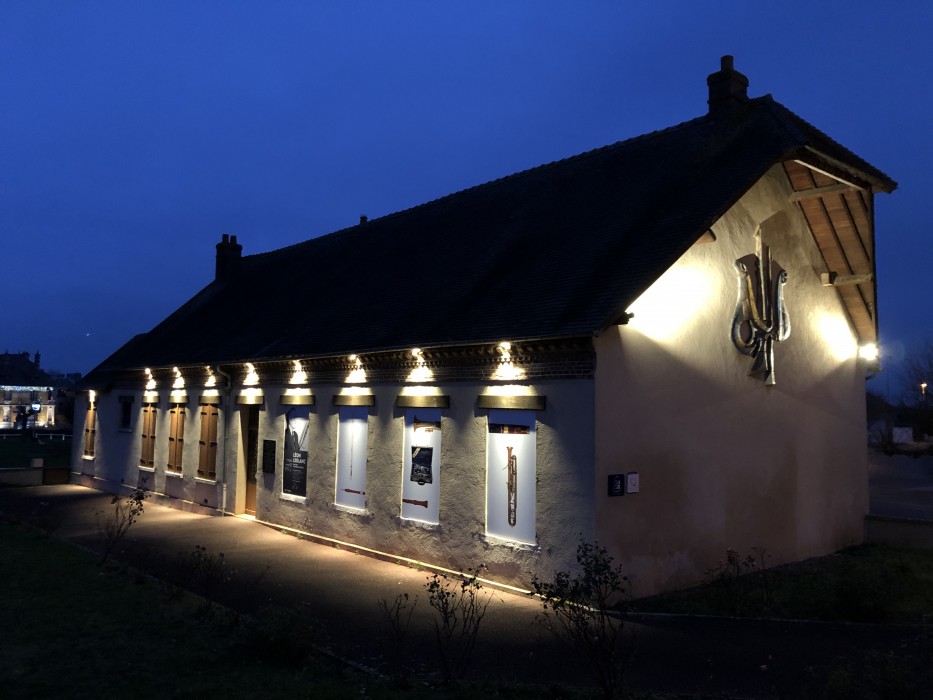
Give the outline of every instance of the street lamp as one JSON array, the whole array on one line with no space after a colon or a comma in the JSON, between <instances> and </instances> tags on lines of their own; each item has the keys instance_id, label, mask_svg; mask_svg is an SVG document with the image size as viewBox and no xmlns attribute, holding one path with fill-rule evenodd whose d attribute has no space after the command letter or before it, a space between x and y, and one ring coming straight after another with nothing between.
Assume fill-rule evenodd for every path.
<instances>
[{"instance_id":1,"label":"street lamp","mask_svg":"<svg viewBox=\"0 0 933 700\"><path fill-rule=\"evenodd\" d=\"M920 384L921 394L921 402L925 404L925 398L927 386L927 382L923 382Z\"/></svg>"}]
</instances>

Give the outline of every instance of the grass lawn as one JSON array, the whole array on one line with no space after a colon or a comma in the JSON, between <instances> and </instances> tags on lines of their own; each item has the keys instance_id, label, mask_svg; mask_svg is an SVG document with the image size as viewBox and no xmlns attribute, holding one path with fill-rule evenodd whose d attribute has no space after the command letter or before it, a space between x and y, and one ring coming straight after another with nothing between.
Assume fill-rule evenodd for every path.
<instances>
[{"instance_id":1,"label":"grass lawn","mask_svg":"<svg viewBox=\"0 0 933 700\"><path fill-rule=\"evenodd\" d=\"M271 610L263 620L247 619L153 579L114 565L98 566L98 556L18 523L0 519L0 552L3 556L0 614L0 696L6 699L33 698L258 698L402 698L414 700L441 697L469 699L502 694L499 689L465 685L440 691L423 686L396 688L391 683L315 652L312 647L315 636L314 622L288 610ZM530 688L508 688L506 695L519 700L551 696L549 692ZM593 696L562 688L556 697L581 699Z\"/></svg>"},{"instance_id":2,"label":"grass lawn","mask_svg":"<svg viewBox=\"0 0 933 700\"><path fill-rule=\"evenodd\" d=\"M878 545L863 545L849 548L832 555L770 569L762 565L762 557L755 553L737 554L710 574L710 582L695 588L636 601L634 607L639 611L835 621L886 623L921 623L933 619L933 551L904 550Z\"/></svg>"},{"instance_id":3,"label":"grass lawn","mask_svg":"<svg viewBox=\"0 0 933 700\"><path fill-rule=\"evenodd\" d=\"M466 684L440 690L417 684L404 689L316 652L316 624L298 611L272 608L253 618L244 618L175 587L111 563L100 567L98 556L15 521L0 518L0 546L4 570L0 592L0 675L3 698L186 698L190 697L377 698L393 699L507 697L519 699L545 697L586 699L595 695L566 688L488 687ZM872 546L851 548L836 555L733 577L751 567L717 570L714 583L686 591L634 602L639 611L778 616L801 619L907 622L925 622L933 612L933 553ZM916 642L884 653L846 657L833 666L810 669L797 697L876 700L926 698L933 681L933 635L928 627L918 627ZM663 698L649 692L639 692L633 698Z\"/></svg>"}]
</instances>

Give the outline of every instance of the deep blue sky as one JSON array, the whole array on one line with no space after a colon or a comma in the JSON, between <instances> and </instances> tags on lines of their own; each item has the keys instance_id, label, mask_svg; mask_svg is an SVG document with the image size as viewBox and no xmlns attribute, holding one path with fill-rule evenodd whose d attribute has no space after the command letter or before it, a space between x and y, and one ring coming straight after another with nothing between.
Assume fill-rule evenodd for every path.
<instances>
[{"instance_id":1,"label":"deep blue sky","mask_svg":"<svg viewBox=\"0 0 933 700\"><path fill-rule=\"evenodd\" d=\"M927 232L933 191L927 165L933 161L933 2L793 1L779 3L651 0L618 2L398 1L264 2L3 0L0 4L0 226L4 277L0 351L42 351L44 368L86 372L135 333L146 331L212 279L215 245L223 232L238 235L246 254L274 249L357 223L361 213L374 218L510 173L691 119L706 112L706 79L727 52L750 81L750 96L768 93L898 181L900 189L876 199L881 332L890 369L906 347L933 335L933 257Z\"/></svg>"}]
</instances>

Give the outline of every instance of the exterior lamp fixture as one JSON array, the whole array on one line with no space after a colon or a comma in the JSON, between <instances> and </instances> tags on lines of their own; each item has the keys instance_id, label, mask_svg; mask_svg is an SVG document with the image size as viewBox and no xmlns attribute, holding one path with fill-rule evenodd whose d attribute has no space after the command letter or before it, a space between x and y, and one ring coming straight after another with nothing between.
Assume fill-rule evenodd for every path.
<instances>
[{"instance_id":1,"label":"exterior lamp fixture","mask_svg":"<svg viewBox=\"0 0 933 700\"><path fill-rule=\"evenodd\" d=\"M525 371L515 366L511 354L512 346L509 341L499 342L496 349L501 356L500 362L492 376L492 380L514 381L523 379L525 375Z\"/></svg>"},{"instance_id":2,"label":"exterior lamp fixture","mask_svg":"<svg viewBox=\"0 0 933 700\"><path fill-rule=\"evenodd\" d=\"M170 393L171 401L179 403L186 403L187 399L185 388L185 381L178 367L177 366L172 369L174 376L174 380L172 385L172 389Z\"/></svg>"},{"instance_id":3,"label":"exterior lamp fixture","mask_svg":"<svg viewBox=\"0 0 933 700\"><path fill-rule=\"evenodd\" d=\"M153 404L158 402L157 384L150 368L144 368L146 379L145 389L143 393L143 399L144 403Z\"/></svg>"},{"instance_id":4,"label":"exterior lamp fixture","mask_svg":"<svg viewBox=\"0 0 933 700\"><path fill-rule=\"evenodd\" d=\"M921 400L924 404L925 403L925 399L927 387L927 382L923 382L920 384L921 394Z\"/></svg>"},{"instance_id":5,"label":"exterior lamp fixture","mask_svg":"<svg viewBox=\"0 0 933 700\"><path fill-rule=\"evenodd\" d=\"M413 348L410 355L414 358L416 365L409 374L405 381L416 383L424 383L433 380L433 373L426 365L423 355L422 349L418 348Z\"/></svg>"},{"instance_id":6,"label":"exterior lamp fixture","mask_svg":"<svg viewBox=\"0 0 933 700\"><path fill-rule=\"evenodd\" d=\"M252 363L246 363L246 375L243 381L243 387L236 402L242 405L257 405L263 403L263 392L262 388L258 386L260 379L255 367Z\"/></svg>"},{"instance_id":7,"label":"exterior lamp fixture","mask_svg":"<svg viewBox=\"0 0 933 700\"><path fill-rule=\"evenodd\" d=\"M293 385L300 384L306 384L308 380L307 372L303 370L300 360L294 360L294 368L289 383Z\"/></svg>"},{"instance_id":8,"label":"exterior lamp fixture","mask_svg":"<svg viewBox=\"0 0 933 700\"><path fill-rule=\"evenodd\" d=\"M314 401L310 388L305 386L308 380L308 373L304 371L300 360L293 360L293 372L289 380L289 387L286 388L280 399L281 403L287 405L313 405Z\"/></svg>"},{"instance_id":9,"label":"exterior lamp fixture","mask_svg":"<svg viewBox=\"0 0 933 700\"><path fill-rule=\"evenodd\" d=\"M361 383L365 383L367 379L365 370L363 369L362 362L359 356L355 354L353 354L348 357L352 367L346 379L346 383L353 383L357 384Z\"/></svg>"},{"instance_id":10,"label":"exterior lamp fixture","mask_svg":"<svg viewBox=\"0 0 933 700\"><path fill-rule=\"evenodd\" d=\"M206 366L205 369L207 373L207 379L205 380L204 389L202 393L202 398L207 399L212 399L219 396L219 391L216 387L216 377L211 366Z\"/></svg>"},{"instance_id":11,"label":"exterior lamp fixture","mask_svg":"<svg viewBox=\"0 0 933 700\"><path fill-rule=\"evenodd\" d=\"M873 363L879 359L880 354L878 346L874 343L868 343L859 347L858 353L860 358Z\"/></svg>"}]
</instances>

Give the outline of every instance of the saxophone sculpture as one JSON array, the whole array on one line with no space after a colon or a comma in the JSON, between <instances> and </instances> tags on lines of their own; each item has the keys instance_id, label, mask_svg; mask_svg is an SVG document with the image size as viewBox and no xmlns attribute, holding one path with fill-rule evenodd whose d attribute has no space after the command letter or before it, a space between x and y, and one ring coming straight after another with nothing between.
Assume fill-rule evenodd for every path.
<instances>
[{"instance_id":1,"label":"saxophone sculpture","mask_svg":"<svg viewBox=\"0 0 933 700\"><path fill-rule=\"evenodd\" d=\"M517 513L517 456L512 454L513 447L507 447L507 468L508 520L509 524L512 528L516 525Z\"/></svg>"}]
</instances>

